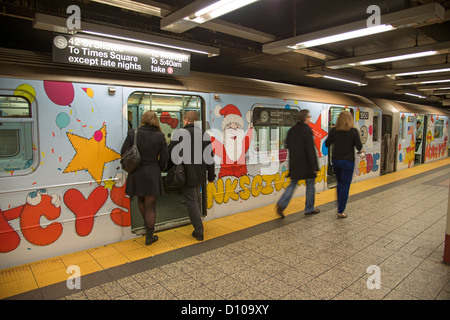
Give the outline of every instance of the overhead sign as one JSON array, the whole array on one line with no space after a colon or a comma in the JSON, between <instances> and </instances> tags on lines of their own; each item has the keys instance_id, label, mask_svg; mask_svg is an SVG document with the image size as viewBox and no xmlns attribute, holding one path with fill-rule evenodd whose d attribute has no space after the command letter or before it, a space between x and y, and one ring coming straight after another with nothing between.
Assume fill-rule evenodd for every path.
<instances>
[{"instance_id":1,"label":"overhead sign","mask_svg":"<svg viewBox=\"0 0 450 320\"><path fill-rule=\"evenodd\" d=\"M129 43L111 40L98 37L83 36L77 35L55 35L53 42L53 53L52 58L53 62L58 62L100 68L110 68L123 71L134 71L165 75L189 76L190 72L190 54L178 51L162 49L155 46L131 45Z\"/></svg>"}]
</instances>

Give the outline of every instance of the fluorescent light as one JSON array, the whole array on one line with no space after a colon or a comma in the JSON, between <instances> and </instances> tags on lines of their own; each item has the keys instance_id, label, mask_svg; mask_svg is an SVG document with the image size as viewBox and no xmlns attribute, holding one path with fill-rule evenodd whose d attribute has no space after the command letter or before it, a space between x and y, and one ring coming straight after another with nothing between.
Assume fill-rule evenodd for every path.
<instances>
[{"instance_id":1,"label":"fluorescent light","mask_svg":"<svg viewBox=\"0 0 450 320\"><path fill-rule=\"evenodd\" d=\"M368 85L361 82L354 81L345 79L332 76L322 76L325 78L334 80L341 81L349 83L354 84L361 86L363 86Z\"/></svg>"},{"instance_id":2,"label":"fluorescent light","mask_svg":"<svg viewBox=\"0 0 450 320\"><path fill-rule=\"evenodd\" d=\"M91 1L100 3L117 7L145 14L147 14L155 16L162 17L161 12L161 8L141 3L135 1L125 0L91 0Z\"/></svg>"},{"instance_id":3,"label":"fluorescent light","mask_svg":"<svg viewBox=\"0 0 450 320\"><path fill-rule=\"evenodd\" d=\"M434 73L450 72L450 63L444 63L446 64L441 64L422 66L411 67L395 69L379 71L369 72L366 73L366 78L374 79L377 78L382 78L386 76L391 77L395 76L396 77L416 75L420 75Z\"/></svg>"},{"instance_id":4,"label":"fluorescent light","mask_svg":"<svg viewBox=\"0 0 450 320\"><path fill-rule=\"evenodd\" d=\"M419 98L425 98L427 97L420 95L411 93L407 93L407 92L403 94L407 95Z\"/></svg>"},{"instance_id":5,"label":"fluorescent light","mask_svg":"<svg viewBox=\"0 0 450 320\"><path fill-rule=\"evenodd\" d=\"M310 33L301 35L286 39L277 41L263 45L263 53L277 54L293 50L321 45L370 35L393 30L404 27L421 26L432 23L443 21L445 17L445 8L437 2L422 5L387 14L381 16L381 24L371 27L367 27L367 20L363 20Z\"/></svg>"},{"instance_id":6,"label":"fluorescent light","mask_svg":"<svg viewBox=\"0 0 450 320\"><path fill-rule=\"evenodd\" d=\"M192 15L188 16L183 19L201 24L205 22L216 18L222 15L226 14L230 12L259 0L221 0L206 7L196 12Z\"/></svg>"},{"instance_id":7,"label":"fluorescent light","mask_svg":"<svg viewBox=\"0 0 450 320\"><path fill-rule=\"evenodd\" d=\"M332 69L337 69L365 65L375 64L416 58L441 54L445 54L450 52L450 41L426 45L394 50L361 56L347 58L328 61L325 67Z\"/></svg>"},{"instance_id":8,"label":"fluorescent light","mask_svg":"<svg viewBox=\"0 0 450 320\"><path fill-rule=\"evenodd\" d=\"M400 60L404 60L422 57L434 55L438 52L437 51L431 50L429 51L421 52L410 54L409 54L394 56L383 58L368 60L350 64L352 66L362 65L366 65L382 63L391 62Z\"/></svg>"},{"instance_id":9,"label":"fluorescent light","mask_svg":"<svg viewBox=\"0 0 450 320\"><path fill-rule=\"evenodd\" d=\"M448 77L430 77L407 79L399 80L397 80L393 83L396 85L411 85L424 84L441 83L450 82L450 76L446 76Z\"/></svg>"},{"instance_id":10,"label":"fluorescent light","mask_svg":"<svg viewBox=\"0 0 450 320\"><path fill-rule=\"evenodd\" d=\"M208 21L240 8L260 0L221 0L217 1L209 0L197 0L162 19L160 24L162 30L180 33L184 32L201 24Z\"/></svg>"},{"instance_id":11,"label":"fluorescent light","mask_svg":"<svg viewBox=\"0 0 450 320\"><path fill-rule=\"evenodd\" d=\"M368 84L368 82L359 78L354 76L335 73L328 72L323 70L311 70L310 74L306 74L306 76L317 78L321 77L333 80L340 81L353 84L360 86L364 86Z\"/></svg>"},{"instance_id":12,"label":"fluorescent light","mask_svg":"<svg viewBox=\"0 0 450 320\"><path fill-rule=\"evenodd\" d=\"M339 34L324 37L308 41L298 43L292 46L288 46L289 48L294 49L299 49L318 46L320 45L332 43L341 41L375 34L388 31L396 29L390 25L383 25L385 24L377 26L346 32Z\"/></svg>"},{"instance_id":13,"label":"fluorescent light","mask_svg":"<svg viewBox=\"0 0 450 320\"><path fill-rule=\"evenodd\" d=\"M418 71L399 73L395 74L395 76L401 76L418 75L432 73L446 72L450 72L450 66L449 68L437 69L428 70L422 71Z\"/></svg>"},{"instance_id":14,"label":"fluorescent light","mask_svg":"<svg viewBox=\"0 0 450 320\"><path fill-rule=\"evenodd\" d=\"M142 40L114 35L107 34L96 32L85 30L81 32L88 34L105 37L133 42L150 45L158 46L162 46L166 48L168 48L187 51L202 54L209 54L208 52L204 51L197 50L189 48L171 45L166 44L157 42L154 42Z\"/></svg>"},{"instance_id":15,"label":"fluorescent light","mask_svg":"<svg viewBox=\"0 0 450 320\"><path fill-rule=\"evenodd\" d=\"M418 86L416 89L420 91L437 90L449 90L450 88L450 86L446 84L428 84L430 85Z\"/></svg>"}]
</instances>

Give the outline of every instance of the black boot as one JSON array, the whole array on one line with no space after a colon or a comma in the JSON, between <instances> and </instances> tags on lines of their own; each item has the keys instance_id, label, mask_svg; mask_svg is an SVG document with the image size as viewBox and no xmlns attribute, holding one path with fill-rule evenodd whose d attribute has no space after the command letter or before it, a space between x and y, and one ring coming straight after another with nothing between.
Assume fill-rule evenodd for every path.
<instances>
[{"instance_id":1,"label":"black boot","mask_svg":"<svg viewBox=\"0 0 450 320\"><path fill-rule=\"evenodd\" d=\"M146 232L145 245L147 246L157 241L158 240L158 236L153 234L153 229L149 229L147 228Z\"/></svg>"}]
</instances>

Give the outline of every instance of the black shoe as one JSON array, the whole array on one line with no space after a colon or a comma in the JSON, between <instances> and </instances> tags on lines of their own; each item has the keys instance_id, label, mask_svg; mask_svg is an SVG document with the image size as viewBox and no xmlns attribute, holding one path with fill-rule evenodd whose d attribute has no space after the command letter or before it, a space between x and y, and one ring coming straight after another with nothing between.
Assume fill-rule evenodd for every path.
<instances>
[{"instance_id":1,"label":"black shoe","mask_svg":"<svg viewBox=\"0 0 450 320\"><path fill-rule=\"evenodd\" d=\"M145 245L147 246L155 242L159 239L157 235L153 235L153 233L151 234L147 234L145 240Z\"/></svg>"},{"instance_id":2,"label":"black shoe","mask_svg":"<svg viewBox=\"0 0 450 320\"><path fill-rule=\"evenodd\" d=\"M305 212L305 215L308 215L320 213L320 209L315 209L311 212L307 212L309 213Z\"/></svg>"},{"instance_id":3,"label":"black shoe","mask_svg":"<svg viewBox=\"0 0 450 320\"><path fill-rule=\"evenodd\" d=\"M197 235L193 232L192 231L192 235L196 240L201 241L205 240L204 239L204 236L202 235L199 236Z\"/></svg>"},{"instance_id":4,"label":"black shoe","mask_svg":"<svg viewBox=\"0 0 450 320\"><path fill-rule=\"evenodd\" d=\"M277 206L276 207L276 211L278 215L282 218L286 217L285 216L283 212L284 210Z\"/></svg>"},{"instance_id":5,"label":"black shoe","mask_svg":"<svg viewBox=\"0 0 450 320\"><path fill-rule=\"evenodd\" d=\"M157 241L158 241L158 236L157 236L153 234L153 229L148 229L147 227L146 231L145 244L147 246Z\"/></svg>"}]
</instances>

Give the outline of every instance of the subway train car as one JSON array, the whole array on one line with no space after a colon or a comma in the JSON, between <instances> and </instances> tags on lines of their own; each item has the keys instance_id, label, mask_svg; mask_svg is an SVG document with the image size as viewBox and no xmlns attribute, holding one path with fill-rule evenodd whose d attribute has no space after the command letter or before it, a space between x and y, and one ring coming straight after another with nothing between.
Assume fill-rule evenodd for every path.
<instances>
[{"instance_id":1,"label":"subway train car","mask_svg":"<svg viewBox=\"0 0 450 320\"><path fill-rule=\"evenodd\" d=\"M191 72L190 77L163 77L56 66L46 57L36 57L20 51L13 60L23 62L14 64L1 60L0 91L0 240L0 269L130 239L143 233L143 222L135 200L125 194L126 174L120 167L120 150L128 130L139 126L141 116L147 109L156 111L168 143L174 130L182 126L182 115L189 110L197 110L201 117L198 124L210 134L215 156L216 181L202 185L203 214L205 221L275 203L289 183L289 159L284 140L300 109L309 109L312 116L311 124L320 170L316 180L316 192L336 186L329 152L324 142L339 113L345 110L352 113L363 144L365 158L356 158L354 181L373 178L383 173L415 166L416 121L423 118L424 126L419 162L435 160L447 156L448 132L448 116L431 108L384 100L371 100L361 96L256 80ZM157 205L157 229L162 230L190 222L180 191L165 184L166 195L159 197ZM306 186L300 181L295 196L304 196ZM389 115L392 122L384 123ZM392 151L391 140L396 144Z\"/></svg>"},{"instance_id":2,"label":"subway train car","mask_svg":"<svg viewBox=\"0 0 450 320\"><path fill-rule=\"evenodd\" d=\"M382 135L383 139L382 154L382 166L381 170L382 174L404 169L420 164L447 157L448 149L448 114L437 108L404 102L379 99L372 99L383 111L382 127Z\"/></svg>"}]
</instances>

